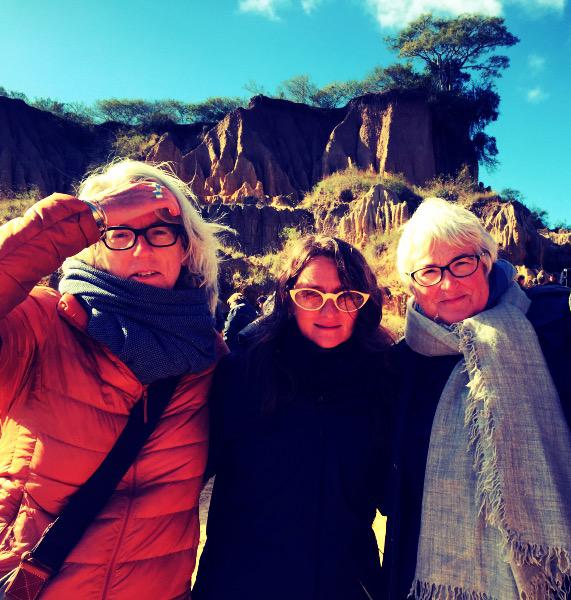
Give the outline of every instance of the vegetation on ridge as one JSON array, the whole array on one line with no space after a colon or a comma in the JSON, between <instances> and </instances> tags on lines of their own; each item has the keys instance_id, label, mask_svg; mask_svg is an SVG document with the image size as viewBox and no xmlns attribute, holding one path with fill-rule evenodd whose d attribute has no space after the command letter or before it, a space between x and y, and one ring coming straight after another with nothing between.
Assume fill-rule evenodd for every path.
<instances>
[{"instance_id":1,"label":"vegetation on ridge","mask_svg":"<svg viewBox=\"0 0 571 600\"><path fill-rule=\"evenodd\" d=\"M425 94L443 121L453 121L456 128L468 129L475 159L489 166L495 166L498 152L495 138L485 133L486 126L497 119L500 99L493 83L509 65L508 57L496 53L497 48L513 46L520 40L506 29L503 18L478 15L464 15L449 19L424 14L395 35L386 38L386 44L406 62L376 68L363 79L331 83L319 88L305 75L299 75L281 83L273 94L252 80L244 88L252 95L263 94L325 108L341 107L355 97L366 93L393 90L414 90ZM126 155L136 155L136 149L145 141L129 142L124 136L143 136L164 128L169 124L214 123L231 111L247 104L247 99L234 97L213 97L199 103L188 103L172 99L152 100L114 98L99 100L91 107L81 103L65 103L49 98L36 98L30 101L24 94L0 87L0 95L21 99L34 106L72 120L88 124L112 121L143 129L128 133L120 131L119 151L126 150Z\"/></svg>"}]
</instances>

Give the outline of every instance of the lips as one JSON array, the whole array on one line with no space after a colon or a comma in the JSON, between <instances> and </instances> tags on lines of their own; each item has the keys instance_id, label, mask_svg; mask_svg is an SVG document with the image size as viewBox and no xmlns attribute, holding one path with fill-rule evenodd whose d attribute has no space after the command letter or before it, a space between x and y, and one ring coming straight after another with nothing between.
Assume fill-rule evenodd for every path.
<instances>
[{"instance_id":1,"label":"lips","mask_svg":"<svg viewBox=\"0 0 571 600\"><path fill-rule=\"evenodd\" d=\"M451 304L460 301L464 300L466 296L464 295L454 298L452 298L440 300L440 304Z\"/></svg>"},{"instance_id":2,"label":"lips","mask_svg":"<svg viewBox=\"0 0 571 600\"><path fill-rule=\"evenodd\" d=\"M136 272L130 275L130 278L144 279L159 275L159 272L150 270L146 271L142 271Z\"/></svg>"},{"instance_id":3,"label":"lips","mask_svg":"<svg viewBox=\"0 0 571 600\"><path fill-rule=\"evenodd\" d=\"M337 329L341 327L341 325L325 325L315 323L314 326L320 329L327 330L333 330Z\"/></svg>"}]
</instances>

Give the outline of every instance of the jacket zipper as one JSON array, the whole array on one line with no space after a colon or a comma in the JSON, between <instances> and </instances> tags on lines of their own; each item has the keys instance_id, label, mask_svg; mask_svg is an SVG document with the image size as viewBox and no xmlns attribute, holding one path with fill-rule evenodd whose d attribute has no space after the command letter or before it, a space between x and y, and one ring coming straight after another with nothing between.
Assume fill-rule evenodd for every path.
<instances>
[{"instance_id":1,"label":"jacket zipper","mask_svg":"<svg viewBox=\"0 0 571 600\"><path fill-rule=\"evenodd\" d=\"M367 600L374 600L373 598L366 588L362 581L358 581L361 586L367 598Z\"/></svg>"},{"instance_id":2,"label":"jacket zipper","mask_svg":"<svg viewBox=\"0 0 571 600\"><path fill-rule=\"evenodd\" d=\"M324 452L324 445L323 416L323 412L321 404L323 401L323 396L319 396L317 406L318 433L319 447L319 471L318 494L318 506L321 507L323 495L323 474ZM321 527L320 520L316 518L316 557L315 566L315 586L316 598L320 598L321 588L320 582L321 574Z\"/></svg>"},{"instance_id":3,"label":"jacket zipper","mask_svg":"<svg viewBox=\"0 0 571 600\"><path fill-rule=\"evenodd\" d=\"M120 546L121 546L132 506L133 497L134 493L136 476L136 463L133 463L132 468L132 477L129 485L128 502L124 514L123 520L109 564L103 585L101 599L105 600L110 583L111 578L115 565Z\"/></svg>"}]
</instances>

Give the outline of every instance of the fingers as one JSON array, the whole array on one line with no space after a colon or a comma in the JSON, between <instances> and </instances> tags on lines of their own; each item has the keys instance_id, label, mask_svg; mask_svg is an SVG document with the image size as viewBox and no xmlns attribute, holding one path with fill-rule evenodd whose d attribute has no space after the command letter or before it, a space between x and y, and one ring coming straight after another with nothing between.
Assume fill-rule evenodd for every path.
<instances>
[{"instance_id":1,"label":"fingers","mask_svg":"<svg viewBox=\"0 0 571 600\"><path fill-rule=\"evenodd\" d=\"M172 216L179 216L181 211L176 197L169 188L154 181L138 181L129 183L113 189L97 202L110 217L110 222L116 223L118 219L123 222L153 212L160 216L159 212L166 213Z\"/></svg>"}]
</instances>

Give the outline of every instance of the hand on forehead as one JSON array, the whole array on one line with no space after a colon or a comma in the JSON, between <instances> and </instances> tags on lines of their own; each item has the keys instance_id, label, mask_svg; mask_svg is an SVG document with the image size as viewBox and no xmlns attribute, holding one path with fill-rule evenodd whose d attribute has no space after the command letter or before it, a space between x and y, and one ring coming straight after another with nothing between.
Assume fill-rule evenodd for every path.
<instances>
[{"instance_id":1,"label":"hand on forehead","mask_svg":"<svg viewBox=\"0 0 571 600\"><path fill-rule=\"evenodd\" d=\"M180 207L176 198L169 188L154 181L139 181L130 183L118 189L114 190L97 202L107 216L107 225L121 224L149 213L156 213L160 218L160 212L167 211L170 216L180 216Z\"/></svg>"}]
</instances>

